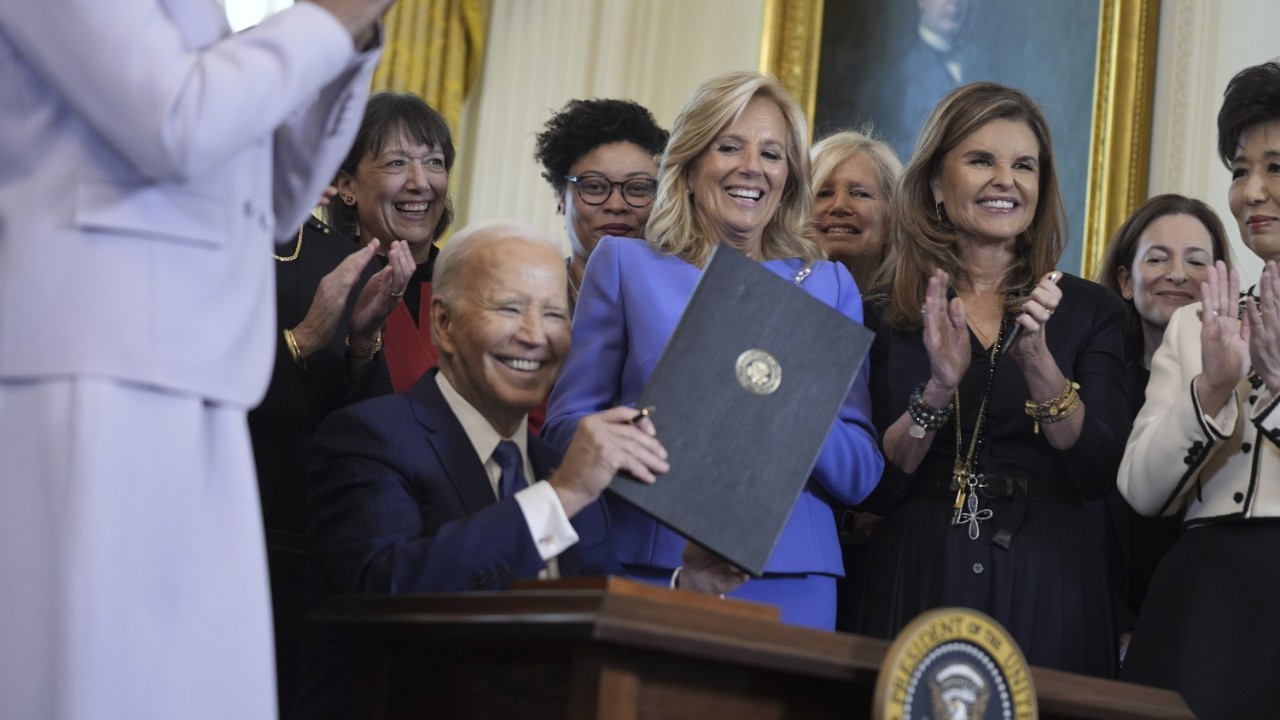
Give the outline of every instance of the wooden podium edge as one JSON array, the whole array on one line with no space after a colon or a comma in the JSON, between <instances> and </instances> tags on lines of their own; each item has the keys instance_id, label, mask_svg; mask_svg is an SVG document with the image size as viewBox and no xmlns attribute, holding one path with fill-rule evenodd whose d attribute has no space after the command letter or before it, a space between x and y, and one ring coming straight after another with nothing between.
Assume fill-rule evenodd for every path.
<instances>
[{"instance_id":1,"label":"wooden podium edge","mask_svg":"<svg viewBox=\"0 0 1280 720\"><path fill-rule=\"evenodd\" d=\"M614 576L539 581L535 580L522 580L512 583L511 591L585 591L595 593L606 593L618 596L640 598L670 604L705 609L728 615L777 622L780 617L780 611L776 606L700 593L675 590L665 587Z\"/></svg>"},{"instance_id":2,"label":"wooden podium edge","mask_svg":"<svg viewBox=\"0 0 1280 720\"><path fill-rule=\"evenodd\" d=\"M641 648L699 659L745 665L826 680L874 685L891 642L885 640L792 626L778 622L776 607L678 591L615 577L521 583L509 590L466 593L334 597L310 617L309 622L350 637L352 632L381 645L411 647L429 639L435 642L468 624L492 637L509 637L511 627L533 632L536 637L559 626L559 638L598 641L612 646ZM1105 718L1109 720L1194 719L1177 692L1030 666L1041 715L1052 718Z\"/></svg>"}]
</instances>

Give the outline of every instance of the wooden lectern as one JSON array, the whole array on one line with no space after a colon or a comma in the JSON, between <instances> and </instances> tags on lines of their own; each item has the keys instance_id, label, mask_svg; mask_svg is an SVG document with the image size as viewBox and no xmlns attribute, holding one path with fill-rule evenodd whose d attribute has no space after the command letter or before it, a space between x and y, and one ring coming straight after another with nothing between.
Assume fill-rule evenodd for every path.
<instances>
[{"instance_id":1,"label":"wooden lectern","mask_svg":"<svg viewBox=\"0 0 1280 720\"><path fill-rule=\"evenodd\" d=\"M888 641L781 625L773 607L684 593L613 578L524 584L507 592L336 598L313 618L314 632L342 633L360 645L358 693L354 717L376 720L407 718L570 718L574 720L705 719L868 718L879 665L889 645ZM1195 718L1175 692L1033 668L1041 718L1171 719Z\"/></svg>"}]
</instances>

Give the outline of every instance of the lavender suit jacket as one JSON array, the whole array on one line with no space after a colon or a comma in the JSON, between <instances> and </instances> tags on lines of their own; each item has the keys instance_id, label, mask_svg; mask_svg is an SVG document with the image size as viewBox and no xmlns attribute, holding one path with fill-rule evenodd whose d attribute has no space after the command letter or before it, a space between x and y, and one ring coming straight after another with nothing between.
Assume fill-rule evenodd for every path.
<instances>
[{"instance_id":1,"label":"lavender suit jacket","mask_svg":"<svg viewBox=\"0 0 1280 720\"><path fill-rule=\"evenodd\" d=\"M346 29L321 7L303 2L232 38L217 0L42 0L0 3L0 357L0 379L19 379L92 374L245 406L255 404L265 391L272 367L274 320L272 239L292 236L347 152L357 130L377 52L358 54Z\"/></svg>"}]
</instances>

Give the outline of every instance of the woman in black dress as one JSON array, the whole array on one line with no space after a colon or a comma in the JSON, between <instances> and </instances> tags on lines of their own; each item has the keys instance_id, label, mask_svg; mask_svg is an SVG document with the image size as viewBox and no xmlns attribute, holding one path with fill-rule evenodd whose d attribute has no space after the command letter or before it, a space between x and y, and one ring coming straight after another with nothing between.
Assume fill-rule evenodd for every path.
<instances>
[{"instance_id":1,"label":"woman in black dress","mask_svg":"<svg viewBox=\"0 0 1280 720\"><path fill-rule=\"evenodd\" d=\"M889 638L920 612L940 606L967 606L988 613L1008 629L1032 664L1107 677L1116 672L1116 637L1102 532L1084 503L1112 488L1128 427L1123 350L1124 309L1118 298L1098 285L1054 270L1065 245L1065 228L1049 130L1040 109L1021 91L981 82L954 90L931 112L891 207L895 235L879 286L871 291L868 324L878 331L871 358L874 417L888 462L871 508L887 514L871 556L858 614L859 632Z\"/></svg>"},{"instance_id":2,"label":"woman in black dress","mask_svg":"<svg viewBox=\"0 0 1280 720\"><path fill-rule=\"evenodd\" d=\"M1130 379L1129 415L1134 418L1143 404L1153 355L1160 345L1174 310L1200 300L1200 287L1215 261L1222 260L1231 268L1229 245L1223 224L1211 207L1199 200L1175 194L1161 194L1144 201L1119 228L1111 240L1097 276L1098 282L1122 297L1127 308L1126 361ZM1121 646L1126 645L1156 565L1178 536L1179 518L1147 518L1136 514L1116 491L1107 496L1105 521L1112 536L1110 552L1114 585L1125 601L1120 613Z\"/></svg>"}]
</instances>

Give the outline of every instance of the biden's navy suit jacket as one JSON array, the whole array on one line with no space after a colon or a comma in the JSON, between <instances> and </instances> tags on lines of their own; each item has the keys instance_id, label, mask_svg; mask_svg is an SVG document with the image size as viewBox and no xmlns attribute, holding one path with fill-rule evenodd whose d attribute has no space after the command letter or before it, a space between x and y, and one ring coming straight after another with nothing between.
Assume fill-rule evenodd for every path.
<instances>
[{"instance_id":1,"label":"biden's navy suit jacket","mask_svg":"<svg viewBox=\"0 0 1280 720\"><path fill-rule=\"evenodd\" d=\"M434 368L405 393L374 398L343 408L327 418L318 431L309 480L309 533L313 553L308 573L308 604L313 608L338 594L395 594L506 589L514 580L536 578L544 564L515 498L497 499L483 464L438 387ZM300 718L345 717L349 709L353 647L322 635L305 640L300 693L292 715ZM602 501L594 502L571 519L580 541L556 558L561 576L621 574L613 552L608 511ZM547 478L558 465L561 455L534 435L529 437L527 448L537 480Z\"/></svg>"}]
</instances>

